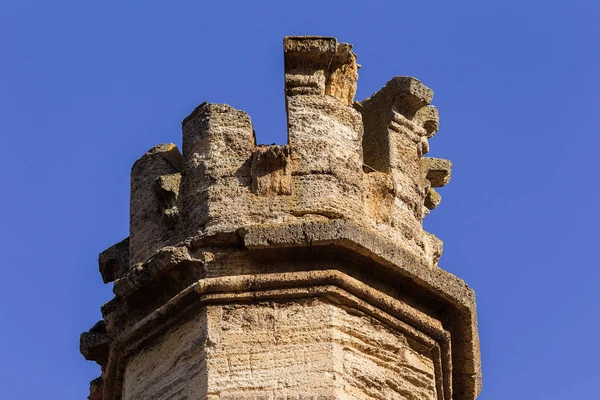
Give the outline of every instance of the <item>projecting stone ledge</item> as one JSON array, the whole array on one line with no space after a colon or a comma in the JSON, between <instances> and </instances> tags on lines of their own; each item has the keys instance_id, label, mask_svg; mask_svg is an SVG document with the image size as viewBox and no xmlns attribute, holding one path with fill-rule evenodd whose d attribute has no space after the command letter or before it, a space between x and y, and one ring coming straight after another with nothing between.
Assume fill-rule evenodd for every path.
<instances>
[{"instance_id":1,"label":"projecting stone ledge","mask_svg":"<svg viewBox=\"0 0 600 400\"><path fill-rule=\"evenodd\" d=\"M220 315L224 312L224 304L249 302L286 308L299 299L322 298L318 304L333 312L329 303L357 309L364 318L372 318L421 344L410 348L417 352L422 344L432 352L431 364L435 398L473 399L480 388L479 349L474 294L461 280L440 269L423 268L418 259L381 236L350 221L333 221L251 226L213 238L207 237L193 245L168 249L116 282L115 292L120 296L102 310L110 336L114 338L110 365L104 378L109 383L106 390L121 391L124 377L117 374L128 361L127 354L140 346L173 346L139 339L154 336L168 325L182 333L192 327L180 327L178 320L192 309L211 310ZM201 319L206 329L220 329L221 320ZM145 269L158 271L160 287L151 283L156 277L143 273ZM278 348L262 342L262 352L279 352ZM328 344L328 332L310 340ZM163 302L165 287L174 294L170 301ZM144 363L136 363L136 373L143 374ZM248 313L263 313L249 306ZM213 355L210 344L205 344L207 353ZM252 368L267 368L265 363ZM399 287L404 294L398 297ZM165 350L157 350L157 356Z\"/></svg>"}]
</instances>

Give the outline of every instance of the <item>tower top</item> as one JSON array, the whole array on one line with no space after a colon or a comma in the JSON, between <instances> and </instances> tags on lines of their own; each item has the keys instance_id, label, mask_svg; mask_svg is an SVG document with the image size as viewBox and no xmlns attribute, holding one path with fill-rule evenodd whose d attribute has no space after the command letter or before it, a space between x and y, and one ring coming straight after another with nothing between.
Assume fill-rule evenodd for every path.
<instances>
[{"instance_id":1,"label":"tower top","mask_svg":"<svg viewBox=\"0 0 600 400\"><path fill-rule=\"evenodd\" d=\"M359 66L351 45L327 37L297 36L284 38L285 94L289 142L285 145L257 145L249 114L223 104L202 103L182 122L183 144L181 153L173 143L155 146L134 163L131 173L130 237L100 253L99 261L103 282L114 282L115 298L103 306L103 321L82 336L82 354L102 364L102 383L96 382L97 399L129 399L126 368L152 335L162 335L160 325L173 324L191 304L221 304L260 298L291 302L303 290L330 287L328 296L377 320L397 320L403 335L426 344L420 357L431 358L432 391L438 399L474 399L480 391L480 371L474 293L459 279L437 267L443 242L423 229L422 219L441 202L437 189L450 181L451 167L449 160L425 157L439 125L437 108L430 105L434 92L413 77L394 77L379 91L360 103L354 100Z\"/></svg>"}]
</instances>

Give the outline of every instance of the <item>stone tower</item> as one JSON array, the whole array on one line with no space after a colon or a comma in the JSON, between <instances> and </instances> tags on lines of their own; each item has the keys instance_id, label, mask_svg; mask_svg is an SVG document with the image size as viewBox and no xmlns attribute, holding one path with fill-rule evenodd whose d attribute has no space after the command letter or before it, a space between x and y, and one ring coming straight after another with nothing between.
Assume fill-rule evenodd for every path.
<instances>
[{"instance_id":1,"label":"stone tower","mask_svg":"<svg viewBox=\"0 0 600 400\"><path fill-rule=\"evenodd\" d=\"M443 242L422 228L422 219L441 202L436 189L450 180L451 164L448 160L424 157L438 128L438 110L430 104L434 93L415 78L395 77L369 99L354 102L359 68L351 45L326 37L288 37L284 39L286 109L288 121L288 145L257 145L249 115L227 105L202 103L182 122L183 140L182 153L173 144L157 145L134 163L131 174L131 204L130 237L100 253L99 266L104 283L113 282L114 298L102 307L103 320L81 336L81 354L101 365L101 377L91 382L90 400L117 400L400 399L475 400L481 388L479 347L474 292L461 280L438 267Z\"/></svg>"}]
</instances>

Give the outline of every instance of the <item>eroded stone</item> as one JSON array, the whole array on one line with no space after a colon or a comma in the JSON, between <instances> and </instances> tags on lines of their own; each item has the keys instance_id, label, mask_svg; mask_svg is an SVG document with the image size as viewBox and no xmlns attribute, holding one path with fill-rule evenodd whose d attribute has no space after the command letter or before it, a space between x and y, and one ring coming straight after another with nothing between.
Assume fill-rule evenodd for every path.
<instances>
[{"instance_id":1,"label":"eroded stone","mask_svg":"<svg viewBox=\"0 0 600 400\"><path fill-rule=\"evenodd\" d=\"M252 177L252 187L253 193L263 196L274 195L287 195L291 194L292 188L290 146L282 146L273 145L269 146L260 146L256 148L252 156L252 165L251 169Z\"/></svg>"},{"instance_id":2,"label":"eroded stone","mask_svg":"<svg viewBox=\"0 0 600 400\"><path fill-rule=\"evenodd\" d=\"M449 160L438 158L432 158L428 157L423 159L423 168L426 175L426 179L430 182L432 187L442 187L449 183L451 176L452 168L452 164Z\"/></svg>"},{"instance_id":3,"label":"eroded stone","mask_svg":"<svg viewBox=\"0 0 600 400\"><path fill-rule=\"evenodd\" d=\"M183 156L172 144L155 146L133 165L132 180L130 238L102 252L98 260L104 282L116 281L113 288L116 297L102 307L103 321L81 336L81 353L102 365L102 378L91 383L90 400L165 399L347 399L352 398L474 400L482 387L474 292L461 280L437 267L443 248L441 240L423 229L422 219L441 202L436 189L450 180L451 164L448 160L422 157L429 151L429 141L439 128L438 110L430 104L434 93L414 77L395 77L369 99L354 102L359 66L351 45L326 37L287 37L284 41L285 87L289 145L257 146L250 116L227 105L202 103L183 122Z\"/></svg>"}]
</instances>

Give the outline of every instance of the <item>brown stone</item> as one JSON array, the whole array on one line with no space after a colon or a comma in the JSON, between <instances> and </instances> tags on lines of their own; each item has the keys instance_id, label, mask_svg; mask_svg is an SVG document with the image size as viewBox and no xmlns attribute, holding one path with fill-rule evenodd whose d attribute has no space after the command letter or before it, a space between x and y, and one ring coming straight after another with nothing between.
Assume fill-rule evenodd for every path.
<instances>
[{"instance_id":1,"label":"brown stone","mask_svg":"<svg viewBox=\"0 0 600 400\"><path fill-rule=\"evenodd\" d=\"M414 118L415 122L421 126L426 130L427 134L427 138L432 138L437 132L439 128L439 113L436 107L431 105L422 108L417 111Z\"/></svg>"},{"instance_id":2,"label":"brown stone","mask_svg":"<svg viewBox=\"0 0 600 400\"><path fill-rule=\"evenodd\" d=\"M429 141L439 129L438 110L430 104L434 93L414 77L395 77L370 99L354 102L359 67L352 46L327 37L288 37L284 39L285 86L289 144L257 146L250 116L227 105L202 103L183 122L183 155L172 145L156 146L133 165L132 178L130 238L102 252L98 261L104 282L114 281L114 298L102 307L103 322L81 336L81 353L102 365L102 378L91 383L90 400L177 399L409 399L474 400L481 390L481 368L474 292L463 281L437 266L444 247L440 239L423 229L422 219L440 203L441 196L433 189L449 183L452 165L448 160L422 157L429 151Z\"/></svg>"},{"instance_id":3,"label":"brown stone","mask_svg":"<svg viewBox=\"0 0 600 400\"><path fill-rule=\"evenodd\" d=\"M98 377L90 382L90 393L88 397L88 400L103 400L103 381L102 377Z\"/></svg>"},{"instance_id":4,"label":"brown stone","mask_svg":"<svg viewBox=\"0 0 600 400\"><path fill-rule=\"evenodd\" d=\"M427 194L425 198L425 206L430 210L437 208L441 201L441 197L439 193L432 188L428 188L427 190Z\"/></svg>"},{"instance_id":5,"label":"brown stone","mask_svg":"<svg viewBox=\"0 0 600 400\"><path fill-rule=\"evenodd\" d=\"M282 146L273 145L269 146L258 146L253 153L251 170L252 176L252 189L253 193L263 196L272 195L287 195L291 194L292 186L290 148L289 146Z\"/></svg>"},{"instance_id":6,"label":"brown stone","mask_svg":"<svg viewBox=\"0 0 600 400\"><path fill-rule=\"evenodd\" d=\"M160 206L165 203L162 198L163 194L157 190L156 185L161 176L181 173L182 158L177 147L172 143L155 146L133 164L131 175L130 226L130 252L130 267L137 263L146 261L152 254L166 244L171 236L170 229L171 221L166 221L163 217L164 212Z\"/></svg>"},{"instance_id":7,"label":"brown stone","mask_svg":"<svg viewBox=\"0 0 600 400\"><path fill-rule=\"evenodd\" d=\"M442 187L449 183L451 176L452 168L452 164L449 160L438 158L432 158L428 157L423 159L423 167L426 175L426 179L430 182L432 187Z\"/></svg>"},{"instance_id":8,"label":"brown stone","mask_svg":"<svg viewBox=\"0 0 600 400\"><path fill-rule=\"evenodd\" d=\"M101 253L99 255L98 261L99 265L99 269L103 279L104 283L108 283L117 279L126 274L129 269L129 238L127 238L122 241L110 247Z\"/></svg>"},{"instance_id":9,"label":"brown stone","mask_svg":"<svg viewBox=\"0 0 600 400\"><path fill-rule=\"evenodd\" d=\"M86 360L90 360L95 361L102 366L105 366L108 361L110 340L106 330L104 321L100 321L87 332L82 333L80 337L80 351Z\"/></svg>"}]
</instances>

